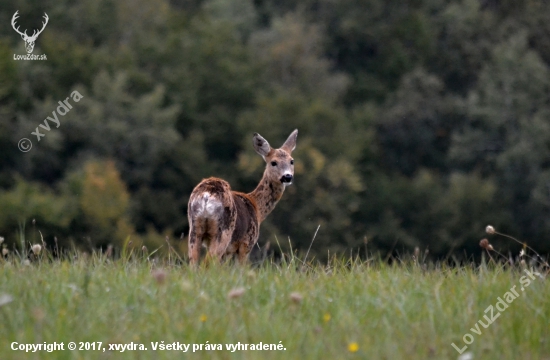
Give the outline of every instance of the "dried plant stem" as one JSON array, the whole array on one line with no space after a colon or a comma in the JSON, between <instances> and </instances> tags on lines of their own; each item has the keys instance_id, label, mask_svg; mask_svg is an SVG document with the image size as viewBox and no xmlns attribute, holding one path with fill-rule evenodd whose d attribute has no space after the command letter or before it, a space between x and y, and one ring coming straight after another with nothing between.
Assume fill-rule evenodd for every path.
<instances>
[{"instance_id":1,"label":"dried plant stem","mask_svg":"<svg viewBox=\"0 0 550 360\"><path fill-rule=\"evenodd\" d=\"M538 260L542 262L546 267L550 268L550 266L547 261L542 258L535 250L526 243L524 242L522 242L515 238L509 235L504 234L499 232L495 230L494 233L507 238L511 239L525 247L532 251L537 256Z\"/></svg>"},{"instance_id":2,"label":"dried plant stem","mask_svg":"<svg viewBox=\"0 0 550 360\"><path fill-rule=\"evenodd\" d=\"M305 256L304 263L308 262L307 261L307 258L317 234L320 227L320 224L319 224L315 232L309 247L307 251Z\"/></svg>"}]
</instances>

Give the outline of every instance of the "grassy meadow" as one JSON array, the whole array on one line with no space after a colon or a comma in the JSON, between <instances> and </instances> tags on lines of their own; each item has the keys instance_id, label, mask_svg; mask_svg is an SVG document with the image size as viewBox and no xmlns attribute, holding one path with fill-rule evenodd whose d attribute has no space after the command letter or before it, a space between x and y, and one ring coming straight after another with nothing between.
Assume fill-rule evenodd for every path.
<instances>
[{"instance_id":1,"label":"grassy meadow","mask_svg":"<svg viewBox=\"0 0 550 360\"><path fill-rule=\"evenodd\" d=\"M550 359L550 290L543 278L528 275L520 268L512 269L491 263L479 266L450 267L433 264L417 264L413 258L392 266L373 260L367 261L334 259L327 265L306 265L296 257L287 257L280 262L266 261L262 265L241 267L234 264L202 266L196 271L173 259L153 260L143 256L127 255L114 260L99 254L77 259L55 260L41 253L27 261L15 256L0 261L0 359L171 359L182 358L251 359L459 359L459 354L451 344L464 348L463 336L472 341L460 359ZM10 350L13 342L28 344L64 342L65 350L31 352ZM186 354L181 350L153 350L151 343L203 344L203 350L194 351L191 344ZM495 306L493 315L483 313L490 305L497 306L515 284L519 295L500 314ZM226 344L274 344L287 350L226 350ZM109 350L109 344L132 344L142 344L148 350ZM101 346L101 350L67 350L70 341L88 343L89 348ZM484 321L483 314L497 319L485 329L477 320ZM205 350L207 344L217 349L221 346L224 350Z\"/></svg>"}]
</instances>

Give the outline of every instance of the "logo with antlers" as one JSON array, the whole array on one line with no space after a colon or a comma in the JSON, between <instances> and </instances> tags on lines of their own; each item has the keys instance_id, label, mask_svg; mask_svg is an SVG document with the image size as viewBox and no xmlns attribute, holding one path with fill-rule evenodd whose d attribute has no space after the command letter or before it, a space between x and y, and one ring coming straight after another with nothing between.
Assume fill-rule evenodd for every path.
<instances>
[{"instance_id":1,"label":"logo with antlers","mask_svg":"<svg viewBox=\"0 0 550 360\"><path fill-rule=\"evenodd\" d=\"M18 15L18 10L13 16L11 23L14 30L19 34L20 34L25 43L26 50L28 54L32 53L34 49L36 39L42 32L45 28L47 24L49 19L47 14L44 15L45 22L42 22L42 29L38 30L34 30L32 36L28 36L26 33L27 29L23 32L19 31L19 25L16 29L16 20L19 16Z\"/></svg>"}]
</instances>

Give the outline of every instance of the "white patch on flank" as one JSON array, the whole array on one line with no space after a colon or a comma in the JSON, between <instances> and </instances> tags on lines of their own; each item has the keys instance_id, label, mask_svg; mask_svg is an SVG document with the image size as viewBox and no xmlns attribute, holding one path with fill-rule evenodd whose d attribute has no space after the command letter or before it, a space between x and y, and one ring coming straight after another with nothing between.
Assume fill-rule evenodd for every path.
<instances>
[{"instance_id":1,"label":"white patch on flank","mask_svg":"<svg viewBox=\"0 0 550 360\"><path fill-rule=\"evenodd\" d=\"M198 198L193 202L193 206L196 207L197 214L194 214L198 217L211 218L215 218L218 211L223 207L221 201L214 197L209 193L202 193L202 197Z\"/></svg>"}]
</instances>

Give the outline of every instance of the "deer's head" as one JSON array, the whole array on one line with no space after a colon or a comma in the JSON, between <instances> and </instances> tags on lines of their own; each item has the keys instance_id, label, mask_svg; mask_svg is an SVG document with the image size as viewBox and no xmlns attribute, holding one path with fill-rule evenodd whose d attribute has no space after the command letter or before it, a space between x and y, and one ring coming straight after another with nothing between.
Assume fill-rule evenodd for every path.
<instances>
[{"instance_id":1,"label":"deer's head","mask_svg":"<svg viewBox=\"0 0 550 360\"><path fill-rule=\"evenodd\" d=\"M43 24L42 29L38 30L34 30L31 36L26 35L26 30L23 32L19 31L19 25L16 29L16 20L19 16L18 15L18 10L13 16L11 23L13 28L16 32L20 34L25 43L26 50L28 54L31 54L34 49L35 42L38 36L43 31L47 24L49 19L46 12L44 16L45 22L41 23Z\"/></svg>"},{"instance_id":2,"label":"deer's head","mask_svg":"<svg viewBox=\"0 0 550 360\"><path fill-rule=\"evenodd\" d=\"M294 161L291 155L296 146L298 131L296 128L290 135L283 145L278 149L273 149L263 137L257 133L254 134L253 141L253 146L257 153L263 157L266 162L266 174L268 179L272 182L280 181L285 186L289 185L292 183L294 172Z\"/></svg>"}]
</instances>

